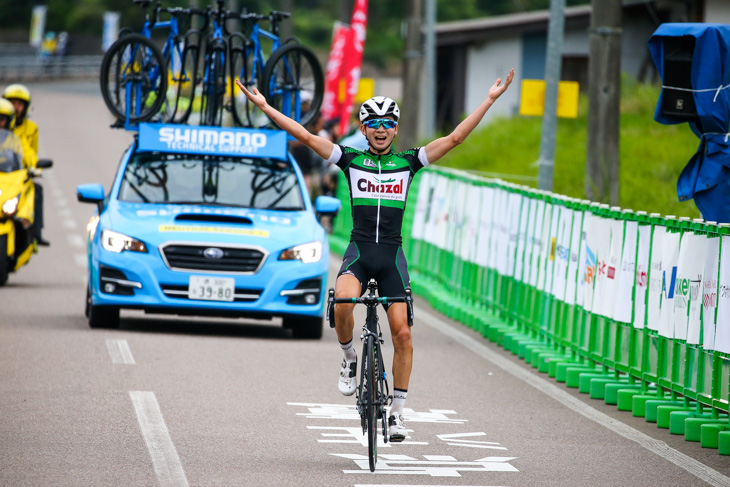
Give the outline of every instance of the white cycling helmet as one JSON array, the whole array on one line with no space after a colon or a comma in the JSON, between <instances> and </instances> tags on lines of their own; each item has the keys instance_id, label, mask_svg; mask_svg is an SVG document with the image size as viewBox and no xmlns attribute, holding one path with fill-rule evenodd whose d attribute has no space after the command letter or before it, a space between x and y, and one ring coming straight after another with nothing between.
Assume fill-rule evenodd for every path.
<instances>
[{"instance_id":1,"label":"white cycling helmet","mask_svg":"<svg viewBox=\"0 0 730 487\"><path fill-rule=\"evenodd\" d=\"M359 113L359 118L361 123L373 118L381 118L387 116L392 116L397 121L399 120L400 112L398 105L395 101L388 97L380 96L376 96L365 101L361 106Z\"/></svg>"}]
</instances>

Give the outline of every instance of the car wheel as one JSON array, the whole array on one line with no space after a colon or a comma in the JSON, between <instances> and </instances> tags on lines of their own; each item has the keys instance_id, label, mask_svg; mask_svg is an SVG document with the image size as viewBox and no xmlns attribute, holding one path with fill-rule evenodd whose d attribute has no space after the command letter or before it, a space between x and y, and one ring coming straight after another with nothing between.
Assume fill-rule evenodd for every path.
<instances>
[{"instance_id":1,"label":"car wheel","mask_svg":"<svg viewBox=\"0 0 730 487\"><path fill-rule=\"evenodd\" d=\"M315 339L321 339L323 332L323 320L321 317L303 316L290 316L283 319L284 327L292 330L292 335L294 338Z\"/></svg>"},{"instance_id":2,"label":"car wheel","mask_svg":"<svg viewBox=\"0 0 730 487\"><path fill-rule=\"evenodd\" d=\"M86 314L90 328L101 328L112 329L119 328L120 322L120 313L118 307L93 305L91 302L91 296L87 287L87 298L85 314Z\"/></svg>"},{"instance_id":3,"label":"car wheel","mask_svg":"<svg viewBox=\"0 0 730 487\"><path fill-rule=\"evenodd\" d=\"M9 272L9 265L7 253L7 235L2 235L0 238L0 286L4 286L7 280Z\"/></svg>"}]
</instances>

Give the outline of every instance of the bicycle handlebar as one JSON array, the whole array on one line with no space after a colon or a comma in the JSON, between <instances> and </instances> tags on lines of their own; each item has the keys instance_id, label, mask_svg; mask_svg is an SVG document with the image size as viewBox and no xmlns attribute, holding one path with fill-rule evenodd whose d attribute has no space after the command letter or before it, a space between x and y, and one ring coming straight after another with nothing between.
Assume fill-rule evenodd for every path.
<instances>
[{"instance_id":1,"label":"bicycle handlebar","mask_svg":"<svg viewBox=\"0 0 730 487\"><path fill-rule=\"evenodd\" d=\"M408 327L413 326L413 318L414 320L412 293L410 287L405 289L406 296L396 297L379 297L374 295L376 286L372 278L368 285L368 289L370 292L366 295L360 297L348 298L334 298L334 288L329 290L327 311L326 318L330 324L331 329L335 327L334 312L334 304L364 304L367 306L376 306L379 304L384 305L392 303L406 303L407 307L407 313Z\"/></svg>"}]
</instances>

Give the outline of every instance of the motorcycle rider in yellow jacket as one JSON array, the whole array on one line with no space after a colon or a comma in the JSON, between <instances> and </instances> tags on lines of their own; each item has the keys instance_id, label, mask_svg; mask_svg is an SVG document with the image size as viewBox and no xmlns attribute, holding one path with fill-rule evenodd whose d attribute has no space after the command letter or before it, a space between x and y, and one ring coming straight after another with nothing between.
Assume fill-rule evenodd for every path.
<instances>
[{"instance_id":1,"label":"motorcycle rider in yellow jacket","mask_svg":"<svg viewBox=\"0 0 730 487\"><path fill-rule=\"evenodd\" d=\"M11 84L4 89L3 97L11 102L15 109L15 124L13 131L21 140L28 155L24 157L24 163L28 168L35 169L37 163L38 143L38 127L33 121L27 118L27 116L31 101L31 97L30 92L27 87L21 84ZM35 237L39 245L50 245L50 243L42 237L41 232L43 226L43 188L38 182L34 182L35 188L35 208L34 229Z\"/></svg>"}]
</instances>

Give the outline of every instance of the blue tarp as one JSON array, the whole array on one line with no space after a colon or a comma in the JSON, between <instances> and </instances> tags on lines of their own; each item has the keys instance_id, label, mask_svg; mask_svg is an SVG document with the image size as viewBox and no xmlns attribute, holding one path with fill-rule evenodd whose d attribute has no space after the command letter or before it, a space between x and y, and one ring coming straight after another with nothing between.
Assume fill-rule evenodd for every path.
<instances>
[{"instance_id":1,"label":"blue tarp","mask_svg":"<svg viewBox=\"0 0 730 487\"><path fill-rule=\"evenodd\" d=\"M691 80L694 98L700 122L689 122L690 127L700 139L700 147L680 174L677 185L678 196L681 201L693 199L707 221L730 222L730 140L728 136L730 121L730 25L703 23L667 23L660 26L649 39L649 47L652 58L663 80L664 74L663 38L688 36L695 37L695 47L692 62ZM676 124L684 121L661 115L662 95L659 99L654 119L661 124Z\"/></svg>"}]
</instances>

